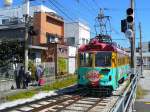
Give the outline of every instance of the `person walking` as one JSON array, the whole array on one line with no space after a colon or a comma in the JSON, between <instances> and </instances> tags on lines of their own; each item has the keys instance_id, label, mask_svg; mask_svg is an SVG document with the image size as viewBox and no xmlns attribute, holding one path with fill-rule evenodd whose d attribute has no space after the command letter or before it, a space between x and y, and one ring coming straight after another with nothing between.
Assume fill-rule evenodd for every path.
<instances>
[{"instance_id":1,"label":"person walking","mask_svg":"<svg viewBox=\"0 0 150 112\"><path fill-rule=\"evenodd\" d=\"M44 85L45 83L44 76L43 78L44 74L44 70L42 66L41 67L41 73L40 78L38 84L40 86Z\"/></svg>"},{"instance_id":2,"label":"person walking","mask_svg":"<svg viewBox=\"0 0 150 112\"><path fill-rule=\"evenodd\" d=\"M31 81L31 70L32 69L28 68L28 72L26 74L26 87L28 87L28 86Z\"/></svg>"},{"instance_id":3,"label":"person walking","mask_svg":"<svg viewBox=\"0 0 150 112\"><path fill-rule=\"evenodd\" d=\"M15 69L14 73L15 77L16 87L18 89L20 89L20 83L19 78L19 74L17 69Z\"/></svg>"},{"instance_id":4,"label":"person walking","mask_svg":"<svg viewBox=\"0 0 150 112\"><path fill-rule=\"evenodd\" d=\"M22 65L19 70L19 82L22 86L23 89L26 89L26 75L24 69L24 67Z\"/></svg>"},{"instance_id":5,"label":"person walking","mask_svg":"<svg viewBox=\"0 0 150 112\"><path fill-rule=\"evenodd\" d=\"M42 66L40 65L38 66L37 66L35 75L37 83L37 85L39 85L39 81L41 77L43 71L42 70Z\"/></svg>"}]
</instances>

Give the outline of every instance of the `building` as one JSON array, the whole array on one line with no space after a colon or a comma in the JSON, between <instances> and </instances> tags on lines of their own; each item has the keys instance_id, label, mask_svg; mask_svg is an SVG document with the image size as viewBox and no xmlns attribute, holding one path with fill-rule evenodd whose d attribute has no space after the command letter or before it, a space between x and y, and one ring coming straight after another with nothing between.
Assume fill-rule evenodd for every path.
<instances>
[{"instance_id":1,"label":"building","mask_svg":"<svg viewBox=\"0 0 150 112\"><path fill-rule=\"evenodd\" d=\"M0 17L0 39L1 41L6 40L17 40L24 41L25 33L25 23L23 17L23 15L26 9L25 10L25 5L20 5L22 6L12 7L5 7L0 9L1 16ZM30 11L29 15L31 18L30 26L31 26L36 29L34 29L36 33L36 36L33 36L29 35L28 44L29 42L29 58L33 60L35 60L34 61L36 65L40 63L41 63L41 56L42 50L46 50L48 48L44 48L41 46L40 45L46 37L44 38L42 38L41 34L43 35L41 32L44 27L41 25L41 21L43 25L44 23L44 18L46 18L47 17L42 15L46 14L45 15L48 13L53 13L50 15L52 15L57 12L50 9L45 6L41 5L37 5L39 6L32 6L30 7ZM35 40L39 40L40 41L35 41ZM45 41L44 41L45 43L47 42ZM51 33L53 32L48 32ZM48 25L47 23L46 25ZM54 34L56 34L55 32ZM38 28L40 29L37 29Z\"/></svg>"},{"instance_id":2,"label":"building","mask_svg":"<svg viewBox=\"0 0 150 112\"><path fill-rule=\"evenodd\" d=\"M68 46L55 43L46 43L48 44L44 44L42 45L48 47L48 50L47 51L43 51L42 56L42 60L43 62L47 62L54 63L55 72L56 76L65 75L69 74L68 73Z\"/></svg>"},{"instance_id":3,"label":"building","mask_svg":"<svg viewBox=\"0 0 150 112\"><path fill-rule=\"evenodd\" d=\"M58 15L53 11L49 9L44 6L40 5L41 6L35 6L30 8L30 17L31 15L30 21L29 32L31 31L31 30L35 32L35 35L32 35L29 33L29 37L28 41L29 45L29 59L34 60L34 61L36 65L41 64L46 65L42 63L45 62L48 66L50 65L54 65L49 68L45 71L54 71L54 73L59 74L64 74L68 73L68 50L67 46L63 45L64 43L64 23L63 18ZM7 38L9 40L13 39L15 40L19 40L17 39L24 41L25 35L25 23L23 19L21 19L23 16L21 12L22 8L18 7L17 7L13 9L8 8L8 12L5 11L5 7L3 10L5 13L2 14L4 14L1 19L0 32L0 40L2 41ZM55 54L53 58L50 58L48 54L46 58L44 54L42 53L49 54L51 49L54 49L54 54ZM55 68L55 71L52 69L51 68ZM5 14L6 12L9 15ZM0 10L1 13L2 11L2 10Z\"/></svg>"},{"instance_id":4,"label":"building","mask_svg":"<svg viewBox=\"0 0 150 112\"><path fill-rule=\"evenodd\" d=\"M65 38L67 42L68 45L73 46L80 46L80 45L88 43L90 39L90 27L89 29L88 25L85 24L80 22L72 22L70 23L65 23Z\"/></svg>"},{"instance_id":5,"label":"building","mask_svg":"<svg viewBox=\"0 0 150 112\"><path fill-rule=\"evenodd\" d=\"M45 62L54 63L55 73L57 76L62 75L64 75L68 73L68 45L67 47L64 43L64 22L63 18L56 14L57 13L49 12L38 12L34 14L33 23L33 25L34 31L38 32L38 34L32 38L32 45L47 47L48 49L42 52L41 57L42 55L42 62Z\"/></svg>"},{"instance_id":6,"label":"building","mask_svg":"<svg viewBox=\"0 0 150 112\"><path fill-rule=\"evenodd\" d=\"M17 23L18 22L24 21L23 16L24 15L26 10L26 6L24 5L19 5L21 6L13 7L8 7L0 8L0 24L8 24L12 23L13 24L14 22L14 20L15 18ZM35 6L31 6L30 5L29 16L33 17L35 12L51 12L56 13L55 11L43 5L39 5ZM16 18L19 18L18 21L17 20Z\"/></svg>"},{"instance_id":7,"label":"building","mask_svg":"<svg viewBox=\"0 0 150 112\"><path fill-rule=\"evenodd\" d=\"M73 72L74 74L77 66L77 61L75 60L77 60L76 56L77 52L77 48L81 46L79 45L86 44L90 41L90 28L87 26L89 25L87 25L82 22L72 22L70 23L65 23L65 40L67 44L68 46L69 44L69 57L68 61L69 60L68 64L69 68L69 73L73 74Z\"/></svg>"},{"instance_id":8,"label":"building","mask_svg":"<svg viewBox=\"0 0 150 112\"><path fill-rule=\"evenodd\" d=\"M150 42L142 42L142 48L143 62L143 68L146 69L150 69ZM137 66L140 66L141 59L140 50L141 49L139 49L137 53L136 52L137 60ZM138 48L140 48L140 42L139 44L138 42Z\"/></svg>"},{"instance_id":9,"label":"building","mask_svg":"<svg viewBox=\"0 0 150 112\"><path fill-rule=\"evenodd\" d=\"M38 45L48 43L55 43L64 44L64 22L63 18L59 16L55 13L51 12L36 12L34 15L33 22L33 26L35 31L39 33L34 37L32 42L34 42L31 44L35 45Z\"/></svg>"},{"instance_id":10,"label":"building","mask_svg":"<svg viewBox=\"0 0 150 112\"><path fill-rule=\"evenodd\" d=\"M142 49L143 53L142 51L143 59L143 68L146 69L150 69L150 42L142 42ZM140 67L141 60L140 49L139 50L140 46L140 43L138 43L138 47L136 49L136 63L137 67ZM130 53L130 48L126 48L125 50Z\"/></svg>"},{"instance_id":11,"label":"building","mask_svg":"<svg viewBox=\"0 0 150 112\"><path fill-rule=\"evenodd\" d=\"M150 42L142 42L142 51L145 52L150 52ZM138 43L138 48L140 48L140 43Z\"/></svg>"}]
</instances>

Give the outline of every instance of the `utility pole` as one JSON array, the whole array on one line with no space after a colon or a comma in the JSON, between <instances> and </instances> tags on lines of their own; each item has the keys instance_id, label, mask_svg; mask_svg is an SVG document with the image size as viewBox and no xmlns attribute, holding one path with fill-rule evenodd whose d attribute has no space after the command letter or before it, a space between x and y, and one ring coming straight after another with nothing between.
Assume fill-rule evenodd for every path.
<instances>
[{"instance_id":1,"label":"utility pole","mask_svg":"<svg viewBox=\"0 0 150 112\"><path fill-rule=\"evenodd\" d=\"M24 15L25 19L25 41L24 39L25 43L25 54L24 52L25 56L25 60L24 64L25 70L25 74L28 70L28 31L29 23L28 25L29 21L29 0L25 0L26 9L25 7L26 10Z\"/></svg>"},{"instance_id":2,"label":"utility pole","mask_svg":"<svg viewBox=\"0 0 150 112\"><path fill-rule=\"evenodd\" d=\"M135 2L134 4L135 1L133 0L129 1L131 2L131 6L130 6L133 10L133 25L132 23L131 28L133 32L133 36L131 38L131 66L132 74L135 74L136 70L136 62L135 64L136 60L136 55L135 42L135 31L134 24L135 26L134 19L134 6Z\"/></svg>"},{"instance_id":3,"label":"utility pole","mask_svg":"<svg viewBox=\"0 0 150 112\"><path fill-rule=\"evenodd\" d=\"M141 72L141 78L145 78L143 76L143 60L142 47L142 36L141 23L139 23L139 27L140 37L140 57L141 55L140 60Z\"/></svg>"}]
</instances>

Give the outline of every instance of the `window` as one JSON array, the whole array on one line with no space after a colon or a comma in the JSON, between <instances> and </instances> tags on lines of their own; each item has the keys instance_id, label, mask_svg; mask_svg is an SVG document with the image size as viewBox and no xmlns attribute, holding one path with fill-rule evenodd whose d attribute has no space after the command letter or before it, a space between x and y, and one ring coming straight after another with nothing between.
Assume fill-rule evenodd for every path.
<instances>
[{"instance_id":1,"label":"window","mask_svg":"<svg viewBox=\"0 0 150 112\"><path fill-rule=\"evenodd\" d=\"M67 44L73 46L75 46L75 37L68 37L67 40Z\"/></svg>"},{"instance_id":2,"label":"window","mask_svg":"<svg viewBox=\"0 0 150 112\"><path fill-rule=\"evenodd\" d=\"M88 44L88 39L86 39L86 44Z\"/></svg>"},{"instance_id":3,"label":"window","mask_svg":"<svg viewBox=\"0 0 150 112\"><path fill-rule=\"evenodd\" d=\"M59 26L63 26L63 22L59 20L58 20L56 16L54 18L50 16L46 16L46 19L47 23L48 23ZM56 18L56 19L55 20L55 18Z\"/></svg>"},{"instance_id":4,"label":"window","mask_svg":"<svg viewBox=\"0 0 150 112\"><path fill-rule=\"evenodd\" d=\"M47 39L47 43L57 42L56 41L56 37L53 35L47 33L46 35Z\"/></svg>"},{"instance_id":5,"label":"window","mask_svg":"<svg viewBox=\"0 0 150 112\"><path fill-rule=\"evenodd\" d=\"M80 58L80 66L83 67L91 67L92 65L92 53L81 53L79 54Z\"/></svg>"},{"instance_id":6,"label":"window","mask_svg":"<svg viewBox=\"0 0 150 112\"><path fill-rule=\"evenodd\" d=\"M85 44L85 40L86 39L82 38L82 44Z\"/></svg>"},{"instance_id":7,"label":"window","mask_svg":"<svg viewBox=\"0 0 150 112\"><path fill-rule=\"evenodd\" d=\"M55 42L55 37L47 37L47 41L48 43Z\"/></svg>"},{"instance_id":8,"label":"window","mask_svg":"<svg viewBox=\"0 0 150 112\"><path fill-rule=\"evenodd\" d=\"M2 19L2 24L8 24L9 23L9 19Z\"/></svg>"},{"instance_id":9,"label":"window","mask_svg":"<svg viewBox=\"0 0 150 112\"><path fill-rule=\"evenodd\" d=\"M111 59L112 53L110 52L99 52L97 53L95 59L96 57L95 62L96 66L99 67L99 66L104 67L111 66Z\"/></svg>"}]
</instances>

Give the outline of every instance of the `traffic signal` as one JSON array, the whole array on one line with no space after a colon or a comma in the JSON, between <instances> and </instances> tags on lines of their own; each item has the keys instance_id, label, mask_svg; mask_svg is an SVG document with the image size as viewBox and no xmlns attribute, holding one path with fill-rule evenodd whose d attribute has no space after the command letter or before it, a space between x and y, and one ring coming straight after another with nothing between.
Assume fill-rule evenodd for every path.
<instances>
[{"instance_id":1,"label":"traffic signal","mask_svg":"<svg viewBox=\"0 0 150 112\"><path fill-rule=\"evenodd\" d=\"M134 13L132 8L128 8L126 11L127 15L127 19L126 19L129 24L133 24L134 19L133 14Z\"/></svg>"},{"instance_id":2,"label":"traffic signal","mask_svg":"<svg viewBox=\"0 0 150 112\"><path fill-rule=\"evenodd\" d=\"M127 29L127 23L126 19L122 19L124 20L121 20L121 32L124 32L124 34Z\"/></svg>"}]
</instances>

